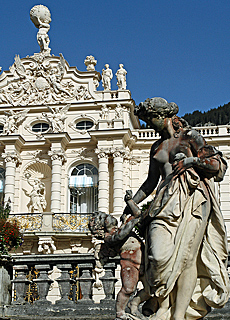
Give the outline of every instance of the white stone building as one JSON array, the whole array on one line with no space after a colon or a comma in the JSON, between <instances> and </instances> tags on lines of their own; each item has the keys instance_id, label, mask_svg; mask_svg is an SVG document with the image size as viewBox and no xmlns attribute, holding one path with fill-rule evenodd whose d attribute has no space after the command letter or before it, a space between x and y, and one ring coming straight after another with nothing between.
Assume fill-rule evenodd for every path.
<instances>
[{"instance_id":1,"label":"white stone building","mask_svg":"<svg viewBox=\"0 0 230 320\"><path fill-rule=\"evenodd\" d=\"M126 89L126 79L118 80L123 84L114 91L109 88L110 75L103 79L104 87L103 92L97 89L102 78L100 73L95 70L96 60L91 55L85 59L86 71L80 71L67 63L62 54L58 56L50 55L48 36L46 29L41 40L41 27L39 27L38 40L41 51L25 58L16 57L12 67L0 75L0 163L1 197L11 201L11 214L16 216L21 222L25 240L23 246L17 250L17 254L56 253L88 253L92 247L91 238L88 232L87 223L89 215L96 209L119 217L125 205L123 200L126 189L131 189L134 193L147 177L150 146L159 138L152 129L140 129L140 122L133 112L135 104L130 91ZM230 153L230 125L198 128L209 143L221 150L229 163ZM224 181L218 184L216 190L230 236L230 215L229 210L230 180L228 168ZM107 64L106 71L111 70ZM40 43L46 40L46 45Z\"/></svg>"}]
</instances>

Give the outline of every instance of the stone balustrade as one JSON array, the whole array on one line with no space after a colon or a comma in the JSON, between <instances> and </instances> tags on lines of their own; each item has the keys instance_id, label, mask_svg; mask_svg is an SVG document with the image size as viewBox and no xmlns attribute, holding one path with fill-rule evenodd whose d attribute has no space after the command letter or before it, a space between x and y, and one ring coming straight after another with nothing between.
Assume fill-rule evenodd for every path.
<instances>
[{"instance_id":1,"label":"stone balustrade","mask_svg":"<svg viewBox=\"0 0 230 320\"><path fill-rule=\"evenodd\" d=\"M59 255L51 254L49 255L26 255L15 256L14 259L4 256L0 256L0 269L1 273L0 282L0 319L8 319L49 319L54 318L58 320L69 319L112 320L115 316L115 301L114 288L117 280L115 276L115 270L119 261L118 257L110 259L104 267L104 275L100 277L102 283L105 298L101 299L99 303L95 303L92 289L94 281L93 271L95 267L95 260L93 254L71 254ZM209 320L230 319L230 305L229 303L221 310L216 309L203 319ZM58 300L50 302L47 298L55 280L58 284L60 295ZM52 276L52 272L56 267L59 271L59 275L56 278ZM10 285L10 277L12 284L12 302L9 301Z\"/></svg>"},{"instance_id":2,"label":"stone balustrade","mask_svg":"<svg viewBox=\"0 0 230 320\"><path fill-rule=\"evenodd\" d=\"M210 126L194 127L194 129L198 131L200 134L206 138L211 137L221 136L225 136L230 134L230 125L222 125L218 126ZM158 133L157 133L152 129L141 129L139 130L138 131L138 138L146 140L157 139L160 137Z\"/></svg>"},{"instance_id":3,"label":"stone balustrade","mask_svg":"<svg viewBox=\"0 0 230 320\"><path fill-rule=\"evenodd\" d=\"M100 303L95 303L93 292L93 284L95 281L94 274L95 260L93 254L67 254L63 255L53 254L48 255L26 255L15 256L11 263L13 270L12 288L13 292L12 297L12 301L10 305L5 305L2 301L2 310L0 307L0 315L5 317L22 315L31 316L59 316L76 315L76 313L87 315L96 314L114 314L115 300L115 284L117 280L115 276L115 270L119 261L117 258L113 258L105 266L104 274L100 279L103 285L103 290L105 298L101 299ZM49 294L53 287L55 280L58 284L60 294L53 300L49 298ZM58 269L57 278L53 277L51 273Z\"/></svg>"}]
</instances>

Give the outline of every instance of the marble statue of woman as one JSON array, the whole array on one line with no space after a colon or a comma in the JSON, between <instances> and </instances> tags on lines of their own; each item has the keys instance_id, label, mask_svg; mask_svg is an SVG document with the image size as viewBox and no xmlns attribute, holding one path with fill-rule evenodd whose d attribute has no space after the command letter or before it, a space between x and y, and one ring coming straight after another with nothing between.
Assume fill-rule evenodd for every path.
<instances>
[{"instance_id":1,"label":"marble statue of woman","mask_svg":"<svg viewBox=\"0 0 230 320\"><path fill-rule=\"evenodd\" d=\"M104 84L102 84L104 88L104 90L111 90L111 79L113 78L113 74L111 69L109 68L109 64L105 64L105 69L102 69L102 83Z\"/></svg>"},{"instance_id":2,"label":"marble statue of woman","mask_svg":"<svg viewBox=\"0 0 230 320\"><path fill-rule=\"evenodd\" d=\"M149 208L147 217L141 226L145 234L145 267L146 287L134 299L140 303L149 299L157 300L158 310L150 316L150 319L179 320L202 319L212 308L222 308L228 300L229 294L229 281L226 266L228 256L226 234L223 219L214 190L214 181L218 182L222 180L227 169L227 165L220 151L206 143L204 139L197 131L192 129L185 120L176 116L179 107L174 103L168 103L164 98L152 98L145 101L135 108L135 114L159 133L161 138L153 144L150 154L150 161L148 177L133 197L134 203L139 203L146 198L156 189L156 195ZM121 218L123 220L130 211L126 208Z\"/></svg>"},{"instance_id":3,"label":"marble statue of woman","mask_svg":"<svg viewBox=\"0 0 230 320\"><path fill-rule=\"evenodd\" d=\"M116 73L117 81L117 83L118 89L122 90L126 90L126 77L127 71L123 68L123 64L119 64L119 68Z\"/></svg>"}]
</instances>

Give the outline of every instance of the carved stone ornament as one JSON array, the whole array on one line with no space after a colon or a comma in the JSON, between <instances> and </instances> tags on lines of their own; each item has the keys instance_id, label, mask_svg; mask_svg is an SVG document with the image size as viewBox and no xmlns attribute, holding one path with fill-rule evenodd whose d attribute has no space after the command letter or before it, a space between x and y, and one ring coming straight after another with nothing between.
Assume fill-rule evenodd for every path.
<instances>
[{"instance_id":1,"label":"carved stone ornament","mask_svg":"<svg viewBox=\"0 0 230 320\"><path fill-rule=\"evenodd\" d=\"M58 160L62 161L62 163L66 161L66 156L63 150L59 149L60 150L54 150L48 151L48 155L50 156L52 161L54 160Z\"/></svg>"},{"instance_id":2,"label":"carved stone ornament","mask_svg":"<svg viewBox=\"0 0 230 320\"><path fill-rule=\"evenodd\" d=\"M3 158L5 162L12 162L16 164L17 165L21 163L21 159L19 155L15 152L4 152L6 153L2 153L2 158Z\"/></svg>"},{"instance_id":3,"label":"carved stone ornament","mask_svg":"<svg viewBox=\"0 0 230 320\"><path fill-rule=\"evenodd\" d=\"M95 58L91 55L89 56L87 56L84 62L87 68L87 71L95 71L95 65L97 64L97 60L95 60Z\"/></svg>"},{"instance_id":4,"label":"carved stone ornament","mask_svg":"<svg viewBox=\"0 0 230 320\"><path fill-rule=\"evenodd\" d=\"M64 79L66 72L65 64L66 64L65 60L62 54L60 54L59 62L57 57L45 56L40 53L20 60L19 54L15 56L15 61L13 65L10 69L10 71L14 76L13 80L11 76L4 87L0 88L0 104L9 104L15 106L56 104L67 103L71 101L88 100L93 99L86 86L86 85L77 84L69 79Z\"/></svg>"},{"instance_id":5,"label":"carved stone ornament","mask_svg":"<svg viewBox=\"0 0 230 320\"><path fill-rule=\"evenodd\" d=\"M39 238L38 245L38 252L44 254L52 254L56 249L56 245L55 247L54 240L51 238L53 237L45 237L43 238Z\"/></svg>"},{"instance_id":6,"label":"carved stone ornament","mask_svg":"<svg viewBox=\"0 0 230 320\"><path fill-rule=\"evenodd\" d=\"M2 135L8 135L12 134L17 133L19 125L25 120L26 116L29 111L29 109L26 110L15 112L12 110L6 111L4 112L6 116L4 116L1 120L4 126L3 125L3 130Z\"/></svg>"},{"instance_id":7,"label":"carved stone ornament","mask_svg":"<svg viewBox=\"0 0 230 320\"><path fill-rule=\"evenodd\" d=\"M115 119L122 119L123 117L123 112L127 110L125 106L124 108L121 104L117 104L116 108L115 109Z\"/></svg>"},{"instance_id":8,"label":"carved stone ornament","mask_svg":"<svg viewBox=\"0 0 230 320\"><path fill-rule=\"evenodd\" d=\"M103 120L107 120L109 115L110 110L111 108L104 104L103 103L101 110L99 114L101 119Z\"/></svg>"},{"instance_id":9,"label":"carved stone ornament","mask_svg":"<svg viewBox=\"0 0 230 320\"><path fill-rule=\"evenodd\" d=\"M50 125L52 129L53 132L56 133L64 132L65 131L64 122L67 117L66 114L68 110L70 105L69 105L62 107L58 107L52 108L48 106L48 107L51 112L52 113L41 113Z\"/></svg>"}]
</instances>

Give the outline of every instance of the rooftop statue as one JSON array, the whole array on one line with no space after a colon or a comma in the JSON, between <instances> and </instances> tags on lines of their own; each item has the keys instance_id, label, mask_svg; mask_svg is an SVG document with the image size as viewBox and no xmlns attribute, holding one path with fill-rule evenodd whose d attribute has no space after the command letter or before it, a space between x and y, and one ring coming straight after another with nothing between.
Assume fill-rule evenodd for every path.
<instances>
[{"instance_id":1,"label":"rooftop statue","mask_svg":"<svg viewBox=\"0 0 230 320\"><path fill-rule=\"evenodd\" d=\"M37 35L37 40L40 47L40 53L44 53L49 55L51 50L49 47L50 40L48 34L50 27L49 23L51 22L51 15L49 10L46 6L40 5L36 5L31 9L30 14L31 21L34 23L35 27L39 29Z\"/></svg>"},{"instance_id":2,"label":"rooftop statue","mask_svg":"<svg viewBox=\"0 0 230 320\"><path fill-rule=\"evenodd\" d=\"M122 90L126 90L126 85L127 87L126 81L126 77L127 71L123 68L123 64L119 64L119 68L116 73L117 81L117 83L118 89Z\"/></svg>"},{"instance_id":3,"label":"rooftop statue","mask_svg":"<svg viewBox=\"0 0 230 320\"><path fill-rule=\"evenodd\" d=\"M105 69L102 69L102 84L104 88L104 90L111 90L111 81L113 77L113 75L112 71L109 67L109 64L105 64Z\"/></svg>"},{"instance_id":4,"label":"rooftop statue","mask_svg":"<svg viewBox=\"0 0 230 320\"><path fill-rule=\"evenodd\" d=\"M121 305L126 306L128 293L124 296L117 297L117 319L145 319L145 316L151 316L147 319L169 320L202 319L212 308L222 308L228 300L229 294L229 281L226 266L228 255L226 233L223 219L214 190L214 181L221 182L228 167L220 151L207 144L203 137L195 130L191 128L185 120L177 116L178 106L174 103L168 103L164 98L152 98L145 101L135 108L135 114L162 136L151 148L149 171L147 179L128 203L121 218L122 224L119 230L124 230L128 220L134 221L138 212L139 221L137 225L140 233L145 238L145 248L142 252L144 263L144 273L142 277L144 288L136 294L129 304L131 314L119 313L118 307ZM137 210L137 205L149 196L156 188L156 194L154 200L150 202L149 207L141 213ZM136 276L127 273L121 273L121 277L134 280ZM126 233L124 239L128 240L131 235L131 231ZM141 315L137 307L144 302ZM126 248L126 252L132 252L131 243ZM108 231L116 237L117 229ZM114 247L111 241L110 248Z\"/></svg>"}]
</instances>

